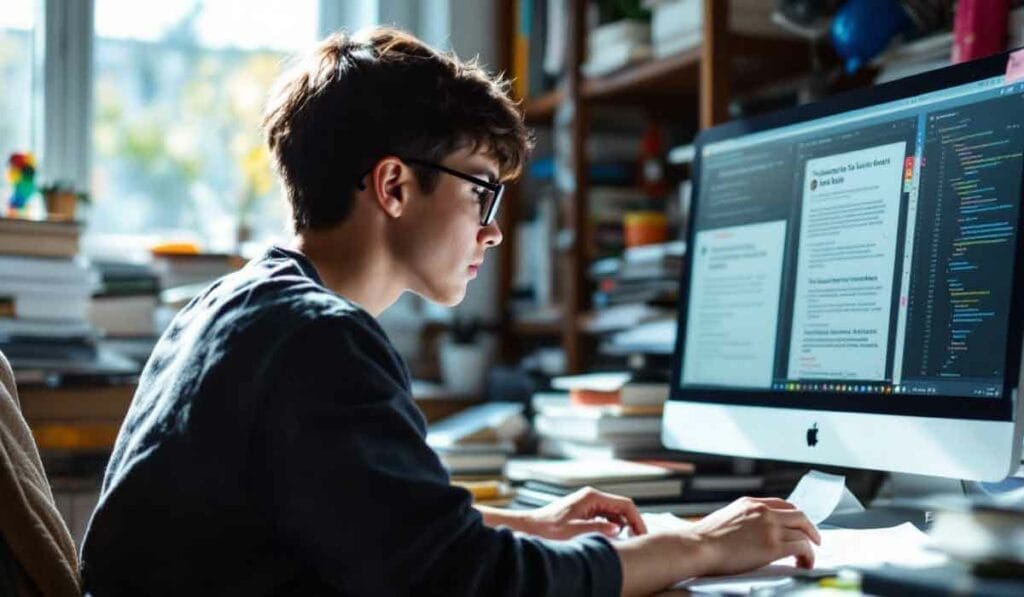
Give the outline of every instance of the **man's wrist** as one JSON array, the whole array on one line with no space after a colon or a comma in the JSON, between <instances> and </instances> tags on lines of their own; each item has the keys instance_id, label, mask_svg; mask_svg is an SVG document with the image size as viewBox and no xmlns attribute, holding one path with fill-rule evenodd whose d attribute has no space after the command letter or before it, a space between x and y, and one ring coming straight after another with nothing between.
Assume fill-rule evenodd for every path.
<instances>
[{"instance_id":1,"label":"man's wrist","mask_svg":"<svg viewBox=\"0 0 1024 597\"><path fill-rule=\"evenodd\" d=\"M714 555L708 543L697 534L688 532L659 532L612 544L618 553L622 567L623 581L622 594L627 596L638 595L647 595L664 590L683 580L704 575L712 568Z\"/></svg>"},{"instance_id":2,"label":"man's wrist","mask_svg":"<svg viewBox=\"0 0 1024 597\"><path fill-rule=\"evenodd\" d=\"M680 533L672 533L671 537L675 540L675 549L680 561L687 563L686 568L691 577L704 576L713 568L716 557L714 545L706 539L695 533L687 531Z\"/></svg>"},{"instance_id":3,"label":"man's wrist","mask_svg":"<svg viewBox=\"0 0 1024 597\"><path fill-rule=\"evenodd\" d=\"M530 511L524 510L507 510L485 506L475 506L478 511L480 511L483 516L485 524L492 527L504 526L516 531L530 534L534 534L534 520L530 515Z\"/></svg>"}]
</instances>

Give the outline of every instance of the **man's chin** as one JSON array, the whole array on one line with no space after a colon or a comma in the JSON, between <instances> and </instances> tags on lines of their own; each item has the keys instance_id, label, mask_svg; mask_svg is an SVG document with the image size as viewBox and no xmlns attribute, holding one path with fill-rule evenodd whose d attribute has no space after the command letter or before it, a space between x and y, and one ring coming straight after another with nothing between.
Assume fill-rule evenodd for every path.
<instances>
[{"instance_id":1,"label":"man's chin","mask_svg":"<svg viewBox=\"0 0 1024 597\"><path fill-rule=\"evenodd\" d=\"M448 289L447 291L440 291L425 293L421 293L421 296L438 305L446 307L454 307L461 303L465 298L467 289L465 284L460 286L461 287Z\"/></svg>"}]
</instances>

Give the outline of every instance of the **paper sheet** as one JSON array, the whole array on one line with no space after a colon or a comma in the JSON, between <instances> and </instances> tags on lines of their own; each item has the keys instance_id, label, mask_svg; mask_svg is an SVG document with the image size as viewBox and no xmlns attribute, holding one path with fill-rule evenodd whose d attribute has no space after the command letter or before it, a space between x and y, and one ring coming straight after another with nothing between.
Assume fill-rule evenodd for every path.
<instances>
[{"instance_id":1,"label":"paper sheet","mask_svg":"<svg viewBox=\"0 0 1024 597\"><path fill-rule=\"evenodd\" d=\"M787 499L804 512L813 524L818 525L835 513L859 512L865 510L859 501L845 485L845 476L835 475L810 470L801 480Z\"/></svg>"},{"instance_id":2,"label":"paper sheet","mask_svg":"<svg viewBox=\"0 0 1024 597\"><path fill-rule=\"evenodd\" d=\"M893 563L909 567L927 567L943 565L947 560L946 556L927 550L927 536L909 522L894 527L875 529L827 529L821 531L822 546L813 546L816 556L815 568L811 570L796 569L793 557L780 559L768 566L742 575L693 579L678 584L676 588L686 588L693 592L746 593L759 588L783 586L791 576L820 576L834 574L838 569L847 567L868 568L880 566L886 563Z\"/></svg>"},{"instance_id":3,"label":"paper sheet","mask_svg":"<svg viewBox=\"0 0 1024 597\"><path fill-rule=\"evenodd\" d=\"M792 584L794 577L814 577L834 575L841 568L870 568L889 563L922 568L947 564L947 556L928 550L929 538L909 522L893 527L874 529L821 529L822 546L811 545L815 552L815 568L811 570L797 568L793 557L782 558L765 567L743 574L725 577L711 577L690 579L675 586L695 593L747 594L755 590L771 588L776 589ZM812 504L827 516L834 512L829 503L842 504L842 492L837 491L836 487L845 489L844 481L825 478L836 476L817 473L802 489L794 490L793 495L798 501L808 494L819 501ZM649 532L662 532L684 529L694 524L668 513L646 513L642 515ZM823 499L817 491L822 489L818 482L829 488L828 495ZM626 526L619 538L628 538L633 536Z\"/></svg>"}]
</instances>

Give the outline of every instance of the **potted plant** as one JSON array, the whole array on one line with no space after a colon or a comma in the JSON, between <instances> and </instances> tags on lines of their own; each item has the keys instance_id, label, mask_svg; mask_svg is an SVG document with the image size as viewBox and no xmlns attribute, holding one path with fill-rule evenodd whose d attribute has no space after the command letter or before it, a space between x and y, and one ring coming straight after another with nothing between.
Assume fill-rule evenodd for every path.
<instances>
[{"instance_id":1,"label":"potted plant","mask_svg":"<svg viewBox=\"0 0 1024 597\"><path fill-rule=\"evenodd\" d=\"M89 203L89 193L82 191L78 191L70 184L63 181L55 181L41 187L40 191L44 200L48 218L74 221L77 208L79 202Z\"/></svg>"}]
</instances>

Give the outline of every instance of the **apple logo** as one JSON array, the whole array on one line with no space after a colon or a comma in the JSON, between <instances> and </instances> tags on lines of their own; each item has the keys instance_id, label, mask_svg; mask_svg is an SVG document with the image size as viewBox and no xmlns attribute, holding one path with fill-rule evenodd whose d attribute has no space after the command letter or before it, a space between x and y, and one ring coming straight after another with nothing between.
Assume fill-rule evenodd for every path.
<instances>
[{"instance_id":1,"label":"apple logo","mask_svg":"<svg viewBox=\"0 0 1024 597\"><path fill-rule=\"evenodd\" d=\"M806 433L806 439L808 446L814 447L818 442L818 437L817 439L818 431L817 424L815 423L808 429Z\"/></svg>"}]
</instances>

